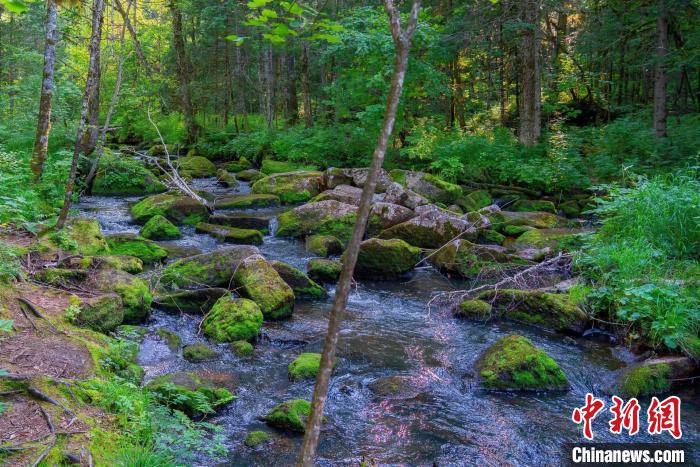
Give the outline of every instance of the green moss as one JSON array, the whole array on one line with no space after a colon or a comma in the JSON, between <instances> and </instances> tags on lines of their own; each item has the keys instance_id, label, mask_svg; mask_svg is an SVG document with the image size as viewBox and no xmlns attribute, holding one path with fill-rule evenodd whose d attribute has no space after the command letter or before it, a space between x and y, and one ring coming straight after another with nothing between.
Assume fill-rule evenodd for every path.
<instances>
[{"instance_id":1,"label":"green moss","mask_svg":"<svg viewBox=\"0 0 700 467\"><path fill-rule=\"evenodd\" d=\"M209 212L206 207L197 201L189 197L173 193L164 193L147 197L132 206L130 212L135 223L143 224L148 221L151 217L158 215L162 215L176 224L200 222L208 218Z\"/></svg>"},{"instance_id":2,"label":"green moss","mask_svg":"<svg viewBox=\"0 0 700 467\"><path fill-rule=\"evenodd\" d=\"M216 177L219 184L225 186L229 188L234 188L240 185L235 176L231 175L227 170L223 169L219 169L216 173Z\"/></svg>"},{"instance_id":3,"label":"green moss","mask_svg":"<svg viewBox=\"0 0 700 467\"><path fill-rule=\"evenodd\" d=\"M114 336L119 339L134 342L140 344L143 340L145 336L148 332L148 328L140 326L124 324L117 327L114 332Z\"/></svg>"},{"instance_id":4,"label":"green moss","mask_svg":"<svg viewBox=\"0 0 700 467\"><path fill-rule=\"evenodd\" d=\"M579 204L576 200L570 200L563 202L558 206L561 211L568 217L576 217L580 215L581 211Z\"/></svg>"},{"instance_id":5,"label":"green moss","mask_svg":"<svg viewBox=\"0 0 700 467\"><path fill-rule=\"evenodd\" d=\"M441 198L436 200L445 203L451 203L458 199L462 196L463 192L462 188L458 185L448 182L434 175L430 174L424 174L423 180L447 192L447 195Z\"/></svg>"},{"instance_id":6,"label":"green moss","mask_svg":"<svg viewBox=\"0 0 700 467\"><path fill-rule=\"evenodd\" d=\"M356 221L356 213L351 213L338 217L334 217L331 212L327 217L308 219L304 219L293 210L281 214L278 218L278 226L276 234L282 237L302 237L306 235L315 234L330 236L334 236L344 243L348 242L352 234Z\"/></svg>"},{"instance_id":7,"label":"green moss","mask_svg":"<svg viewBox=\"0 0 700 467\"><path fill-rule=\"evenodd\" d=\"M225 170L235 173L241 172L241 171L252 168L252 164L249 160L242 156L238 161L229 162L224 165Z\"/></svg>"},{"instance_id":8,"label":"green moss","mask_svg":"<svg viewBox=\"0 0 700 467\"><path fill-rule=\"evenodd\" d=\"M199 156L193 156L191 157L182 157L177 160L175 164L178 166L180 174L186 177L195 178L213 177L216 173L216 167L209 159Z\"/></svg>"},{"instance_id":9,"label":"green moss","mask_svg":"<svg viewBox=\"0 0 700 467\"><path fill-rule=\"evenodd\" d=\"M496 266L503 269L513 267L517 261L501 251L492 247L472 243L466 240L456 240L445 246L432 256L428 260L441 271L445 273L452 274L467 278L471 278L479 276L485 268Z\"/></svg>"},{"instance_id":10,"label":"green moss","mask_svg":"<svg viewBox=\"0 0 700 467\"><path fill-rule=\"evenodd\" d=\"M270 264L277 272L284 281L291 287L294 292L295 298L305 298L303 297L319 298L327 296L326 290L321 286L312 280L303 272L286 263L279 261L271 261Z\"/></svg>"},{"instance_id":11,"label":"green moss","mask_svg":"<svg viewBox=\"0 0 700 467\"><path fill-rule=\"evenodd\" d=\"M193 362L200 362L214 359L214 358L218 357L218 353L213 349L205 344L199 343L195 343L197 344L188 345L183 348L183 358L188 361Z\"/></svg>"},{"instance_id":12,"label":"green moss","mask_svg":"<svg viewBox=\"0 0 700 467\"><path fill-rule=\"evenodd\" d=\"M208 288L193 290L184 290L171 293L164 293L157 296L154 300L154 306L167 312L175 312L180 313L184 312L195 313L205 313L209 311L215 302L223 296L230 293L227 289L210 287Z\"/></svg>"},{"instance_id":13,"label":"green moss","mask_svg":"<svg viewBox=\"0 0 700 467\"><path fill-rule=\"evenodd\" d=\"M311 279L318 282L326 283L330 282L331 283L337 282L342 268L342 264L340 261L324 259L312 259L307 266L308 274Z\"/></svg>"},{"instance_id":14,"label":"green moss","mask_svg":"<svg viewBox=\"0 0 700 467\"><path fill-rule=\"evenodd\" d=\"M118 293L122 299L124 307L124 321L128 323L140 323L145 321L149 316L153 297L147 282L133 276L127 279L125 275L125 280L115 282L114 291Z\"/></svg>"},{"instance_id":15,"label":"green moss","mask_svg":"<svg viewBox=\"0 0 700 467\"><path fill-rule=\"evenodd\" d=\"M283 204L289 204L309 201L312 198L320 193L324 188L322 172L301 172L279 173L265 177L255 182L252 186L252 192L260 194L270 194L278 196Z\"/></svg>"},{"instance_id":16,"label":"green moss","mask_svg":"<svg viewBox=\"0 0 700 467\"><path fill-rule=\"evenodd\" d=\"M504 234L511 237L516 237L528 231L535 230L537 229L534 227L522 225L506 225L502 230Z\"/></svg>"},{"instance_id":17,"label":"green moss","mask_svg":"<svg viewBox=\"0 0 700 467\"><path fill-rule=\"evenodd\" d=\"M658 395L670 391L671 385L670 376L672 372L672 366L666 363L657 363L653 364L643 364L632 367L624 371L621 378L620 389L624 397L636 397L650 395Z\"/></svg>"},{"instance_id":18,"label":"green moss","mask_svg":"<svg viewBox=\"0 0 700 467\"><path fill-rule=\"evenodd\" d=\"M85 303L81 304L80 310L75 319L75 324L100 332L106 333L115 329L122 324L124 317L124 313L121 298L117 295L113 294L109 294L92 299Z\"/></svg>"},{"instance_id":19,"label":"green moss","mask_svg":"<svg viewBox=\"0 0 700 467\"><path fill-rule=\"evenodd\" d=\"M485 242L492 243L499 245L501 245L505 242L506 238L505 236L494 230L488 229L480 230L479 235L479 239Z\"/></svg>"},{"instance_id":20,"label":"green moss","mask_svg":"<svg viewBox=\"0 0 700 467\"><path fill-rule=\"evenodd\" d=\"M241 294L251 299L257 303L265 317L269 319L280 319L292 315L294 304L294 293L290 286L284 281L273 267L260 255L247 257L237 268L234 275L234 281L240 289Z\"/></svg>"},{"instance_id":21,"label":"green moss","mask_svg":"<svg viewBox=\"0 0 700 467\"><path fill-rule=\"evenodd\" d=\"M259 253L256 247L240 245L221 249L208 253L187 257L169 264L162 272L160 282L163 287L170 287L191 288L204 286L215 287L229 287L232 281L231 275L241 261L248 256Z\"/></svg>"},{"instance_id":22,"label":"green moss","mask_svg":"<svg viewBox=\"0 0 700 467\"><path fill-rule=\"evenodd\" d=\"M262 160L261 172L267 175L300 171L314 171L318 170L318 167L310 165L305 166L286 161L277 161L269 159Z\"/></svg>"},{"instance_id":23,"label":"green moss","mask_svg":"<svg viewBox=\"0 0 700 467\"><path fill-rule=\"evenodd\" d=\"M482 208L491 205L493 201L489 193L485 190L476 190L456 200L456 204L466 212L477 211Z\"/></svg>"},{"instance_id":24,"label":"green moss","mask_svg":"<svg viewBox=\"0 0 700 467\"><path fill-rule=\"evenodd\" d=\"M174 352L179 349L182 341L181 337L177 334L163 327L161 327L156 330L157 335L163 339L166 342L169 349Z\"/></svg>"},{"instance_id":25,"label":"green moss","mask_svg":"<svg viewBox=\"0 0 700 467\"><path fill-rule=\"evenodd\" d=\"M131 157L115 155L106 150L100 159L99 167L95 177L91 192L95 195L140 195L165 191L165 186L157 180L154 174L143 166L143 162Z\"/></svg>"},{"instance_id":26,"label":"green moss","mask_svg":"<svg viewBox=\"0 0 700 467\"><path fill-rule=\"evenodd\" d=\"M253 431L248 433L243 443L248 447L255 448L266 442L270 439L270 435L263 431Z\"/></svg>"},{"instance_id":27,"label":"green moss","mask_svg":"<svg viewBox=\"0 0 700 467\"><path fill-rule=\"evenodd\" d=\"M161 215L157 215L150 218L141 229L140 233L142 237L152 240L169 240L181 238L181 233L178 227L171 223L168 219Z\"/></svg>"},{"instance_id":28,"label":"green moss","mask_svg":"<svg viewBox=\"0 0 700 467\"><path fill-rule=\"evenodd\" d=\"M259 334L263 319L263 314L259 306L251 300L240 298L234 298L229 295L219 299L205 317L202 323L202 328L205 334L217 342L229 342L254 339Z\"/></svg>"},{"instance_id":29,"label":"green moss","mask_svg":"<svg viewBox=\"0 0 700 467\"><path fill-rule=\"evenodd\" d=\"M263 243L263 236L261 232L257 230L247 229L243 229L221 225L199 222L194 229L199 233L205 233L225 242L239 244L249 244L258 245Z\"/></svg>"},{"instance_id":30,"label":"green moss","mask_svg":"<svg viewBox=\"0 0 700 467\"><path fill-rule=\"evenodd\" d=\"M79 269L55 268L46 269L38 271L34 276L37 280L55 286L64 286L68 285L72 282L79 282L87 278L87 271Z\"/></svg>"},{"instance_id":31,"label":"green moss","mask_svg":"<svg viewBox=\"0 0 700 467\"><path fill-rule=\"evenodd\" d=\"M244 195L238 195L216 199L215 205L217 209L247 209L277 206L280 204L280 198L277 196L269 194L248 194Z\"/></svg>"},{"instance_id":32,"label":"green moss","mask_svg":"<svg viewBox=\"0 0 700 467\"><path fill-rule=\"evenodd\" d=\"M555 214L556 212L556 208L553 202L545 200L519 200L513 204L512 209L517 212L547 212Z\"/></svg>"},{"instance_id":33,"label":"green moss","mask_svg":"<svg viewBox=\"0 0 700 467\"><path fill-rule=\"evenodd\" d=\"M258 180L264 176L260 171L251 168L245 170L239 171L236 175L239 180L247 181L252 183Z\"/></svg>"},{"instance_id":34,"label":"green moss","mask_svg":"<svg viewBox=\"0 0 700 467\"><path fill-rule=\"evenodd\" d=\"M266 418L266 422L273 427L288 431L304 433L306 420L310 413L311 405L309 401L297 399L284 402L274 407L268 414Z\"/></svg>"},{"instance_id":35,"label":"green moss","mask_svg":"<svg viewBox=\"0 0 700 467\"><path fill-rule=\"evenodd\" d=\"M342 253L343 249L342 242L336 237L327 235L314 235L306 238L306 249L310 252L322 257L325 257Z\"/></svg>"},{"instance_id":36,"label":"green moss","mask_svg":"<svg viewBox=\"0 0 700 467\"><path fill-rule=\"evenodd\" d=\"M529 230L520 235L512 245L515 249L532 247L535 248L552 248L558 250L575 246L577 242L577 234L581 231L563 228L561 229L539 229Z\"/></svg>"},{"instance_id":37,"label":"green moss","mask_svg":"<svg viewBox=\"0 0 700 467\"><path fill-rule=\"evenodd\" d=\"M87 256L103 254L107 254L111 251L102 233L99 223L93 219L69 219L66 223L63 230L59 231L50 230L42 238L39 243L40 248L46 248L53 249L58 248Z\"/></svg>"},{"instance_id":38,"label":"green moss","mask_svg":"<svg viewBox=\"0 0 700 467\"><path fill-rule=\"evenodd\" d=\"M82 263L82 267L86 269L92 266L102 267L106 266L110 268L118 269L133 274L138 274L143 272L143 261L140 259L133 256L125 255L108 255L110 256L88 257L84 257Z\"/></svg>"},{"instance_id":39,"label":"green moss","mask_svg":"<svg viewBox=\"0 0 700 467\"><path fill-rule=\"evenodd\" d=\"M515 334L501 339L489 348L477 363L477 368L480 373L484 386L494 389L527 390L543 390L564 389L568 387L568 382L563 372L555 361L542 350L535 347L527 338Z\"/></svg>"},{"instance_id":40,"label":"green moss","mask_svg":"<svg viewBox=\"0 0 700 467\"><path fill-rule=\"evenodd\" d=\"M138 258L145 263L151 264L159 262L163 260L167 257L167 251L154 242L145 238L131 234L118 234L106 238L112 254L132 256Z\"/></svg>"},{"instance_id":41,"label":"green moss","mask_svg":"<svg viewBox=\"0 0 700 467\"><path fill-rule=\"evenodd\" d=\"M182 411L191 417L196 417L210 413L218 407L223 406L233 401L235 397L228 388L222 386L212 379L200 373L188 372L178 372L161 376L154 379L147 384L147 388L165 404L169 406Z\"/></svg>"},{"instance_id":42,"label":"green moss","mask_svg":"<svg viewBox=\"0 0 700 467\"><path fill-rule=\"evenodd\" d=\"M488 303L481 300L467 299L461 303L455 314L461 317L484 320L491 316L492 306Z\"/></svg>"},{"instance_id":43,"label":"green moss","mask_svg":"<svg viewBox=\"0 0 700 467\"><path fill-rule=\"evenodd\" d=\"M245 356L251 356L254 352L254 348L252 344L248 342L243 340L238 340L240 341L235 341L230 344L231 349L236 355L240 357Z\"/></svg>"},{"instance_id":44,"label":"green moss","mask_svg":"<svg viewBox=\"0 0 700 467\"><path fill-rule=\"evenodd\" d=\"M321 353L303 353L288 365L288 375L292 381L296 381L304 379L314 379L320 370Z\"/></svg>"},{"instance_id":45,"label":"green moss","mask_svg":"<svg viewBox=\"0 0 700 467\"><path fill-rule=\"evenodd\" d=\"M406 185L406 171L399 169L394 169L389 172L389 176L391 180L405 187Z\"/></svg>"},{"instance_id":46,"label":"green moss","mask_svg":"<svg viewBox=\"0 0 700 467\"><path fill-rule=\"evenodd\" d=\"M400 239L391 239L387 240L374 238L362 242L355 270L355 276L376 279L390 279L399 277L413 269L420 259L421 253L421 249L412 246Z\"/></svg>"}]
</instances>

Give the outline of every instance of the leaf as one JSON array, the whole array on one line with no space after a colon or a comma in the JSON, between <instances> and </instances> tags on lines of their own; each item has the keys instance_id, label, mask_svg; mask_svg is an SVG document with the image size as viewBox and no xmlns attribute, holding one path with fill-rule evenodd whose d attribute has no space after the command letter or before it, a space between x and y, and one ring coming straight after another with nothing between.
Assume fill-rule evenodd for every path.
<instances>
[{"instance_id":1,"label":"leaf","mask_svg":"<svg viewBox=\"0 0 700 467\"><path fill-rule=\"evenodd\" d=\"M14 13L20 14L25 12L28 8L26 4L20 0L0 0L0 4L2 4L9 12Z\"/></svg>"},{"instance_id":2,"label":"leaf","mask_svg":"<svg viewBox=\"0 0 700 467\"><path fill-rule=\"evenodd\" d=\"M261 13L261 15L267 18L276 18L278 17L277 13L273 10L269 9L263 9Z\"/></svg>"},{"instance_id":3,"label":"leaf","mask_svg":"<svg viewBox=\"0 0 700 467\"><path fill-rule=\"evenodd\" d=\"M243 37L235 35L229 35L225 37L225 39L233 42L238 46L242 45L245 39L245 37Z\"/></svg>"},{"instance_id":4,"label":"leaf","mask_svg":"<svg viewBox=\"0 0 700 467\"><path fill-rule=\"evenodd\" d=\"M4 332L8 333L12 332L13 322L12 320L8 320L0 319L0 332Z\"/></svg>"},{"instance_id":5,"label":"leaf","mask_svg":"<svg viewBox=\"0 0 700 467\"><path fill-rule=\"evenodd\" d=\"M246 4L250 8L261 8L267 5L271 0L253 0Z\"/></svg>"}]
</instances>

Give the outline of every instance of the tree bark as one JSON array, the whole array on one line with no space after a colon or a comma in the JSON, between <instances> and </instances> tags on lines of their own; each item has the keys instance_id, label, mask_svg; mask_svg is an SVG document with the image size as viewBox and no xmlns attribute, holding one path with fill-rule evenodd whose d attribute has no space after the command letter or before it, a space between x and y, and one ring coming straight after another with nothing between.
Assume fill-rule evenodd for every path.
<instances>
[{"instance_id":1,"label":"tree bark","mask_svg":"<svg viewBox=\"0 0 700 467\"><path fill-rule=\"evenodd\" d=\"M54 75L56 56L56 46L58 39L57 19L58 13L58 8L56 0L47 0L47 12L43 75L38 115L37 128L30 167L33 174L35 182L39 182L42 176L48 148L48 144L51 122L52 99L54 86Z\"/></svg>"},{"instance_id":2,"label":"tree bark","mask_svg":"<svg viewBox=\"0 0 700 467\"><path fill-rule=\"evenodd\" d=\"M178 6L176 5L175 0L171 0L169 7L171 11L172 19L173 43L175 53L177 74L179 85L179 97L187 131L187 143L191 144L195 142L199 131L199 127L195 121L190 86L190 75L191 67L186 54L182 21L182 14Z\"/></svg>"},{"instance_id":3,"label":"tree bark","mask_svg":"<svg viewBox=\"0 0 700 467\"><path fill-rule=\"evenodd\" d=\"M287 97L286 109L287 107L287 123L290 125L295 125L298 120L298 113L297 90L296 84L295 61L294 54L288 53L286 56L286 69Z\"/></svg>"},{"instance_id":4,"label":"tree bark","mask_svg":"<svg viewBox=\"0 0 700 467\"><path fill-rule=\"evenodd\" d=\"M265 94L264 111L266 118L267 128L271 130L274 126L274 79L273 60L272 49L270 46L266 46L263 50L262 62L263 66Z\"/></svg>"},{"instance_id":5,"label":"tree bark","mask_svg":"<svg viewBox=\"0 0 700 467\"><path fill-rule=\"evenodd\" d=\"M311 128L313 125L313 120L311 104L310 84L309 67L309 58L308 43L304 42L302 45L301 64L301 81L303 100L303 105L304 121L306 128Z\"/></svg>"},{"instance_id":6,"label":"tree bark","mask_svg":"<svg viewBox=\"0 0 700 467\"><path fill-rule=\"evenodd\" d=\"M656 136L662 138L667 136L667 84L666 63L668 52L668 44L669 14L664 0L659 0L658 7L659 8L656 27L657 33L656 63L654 77L654 98L653 127Z\"/></svg>"},{"instance_id":7,"label":"tree bark","mask_svg":"<svg viewBox=\"0 0 700 467\"><path fill-rule=\"evenodd\" d=\"M541 134L541 92L539 28L540 10L540 0L524 0L520 3L521 13L521 21L526 24L521 31L521 46L519 52L520 63L519 114L519 140L522 145L531 146L537 144Z\"/></svg>"},{"instance_id":8,"label":"tree bark","mask_svg":"<svg viewBox=\"0 0 700 467\"><path fill-rule=\"evenodd\" d=\"M402 32L399 12L394 5L393 0L383 0L388 15L396 51L392 81L388 96L383 125L379 135L366 181L362 192L355 226L347 250L329 318L328 327L321 359L319 373L316 380L310 414L307 421L304 440L296 465L308 467L313 465L318 442L331 373L336 352L342 314L346 307L354 270L363 236L365 231L370 209L378 178L395 121L408 63L411 39L416 27L421 0L414 0L407 28Z\"/></svg>"},{"instance_id":9,"label":"tree bark","mask_svg":"<svg viewBox=\"0 0 700 467\"><path fill-rule=\"evenodd\" d=\"M82 100L80 119L78 125L71 166L67 182L64 203L59 215L56 226L57 229L62 229L66 221L71 204L76 180L78 162L80 151L80 144L88 117L89 100L94 93L94 88L98 83L98 75L96 71L97 57L99 53L101 35L101 31L105 2L104 0L93 0L92 7L92 29L89 50L89 60L88 71L85 88Z\"/></svg>"}]
</instances>

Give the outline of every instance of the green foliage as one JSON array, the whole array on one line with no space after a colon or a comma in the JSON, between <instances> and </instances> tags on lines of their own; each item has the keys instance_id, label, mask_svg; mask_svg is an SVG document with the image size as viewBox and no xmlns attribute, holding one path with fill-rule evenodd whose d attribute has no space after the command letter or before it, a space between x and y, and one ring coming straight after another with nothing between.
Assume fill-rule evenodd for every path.
<instances>
[{"instance_id":1,"label":"green foliage","mask_svg":"<svg viewBox=\"0 0 700 467\"><path fill-rule=\"evenodd\" d=\"M15 250L4 242L0 241L0 283L9 281L10 280L19 277L21 273L21 265L19 261L19 258Z\"/></svg>"},{"instance_id":2,"label":"green foliage","mask_svg":"<svg viewBox=\"0 0 700 467\"><path fill-rule=\"evenodd\" d=\"M630 188L608 187L609 196L599 200L595 212L603 218L600 230L589 238L584 252L577 259L578 265L594 286L587 298L599 313L608 312L617 319L635 324L638 333L653 345L660 345L669 349L681 349L696 357L697 349L689 344L700 328L700 296L696 279L700 270L698 259L700 239L700 182L694 177L680 175L672 177L641 178Z\"/></svg>"}]
</instances>

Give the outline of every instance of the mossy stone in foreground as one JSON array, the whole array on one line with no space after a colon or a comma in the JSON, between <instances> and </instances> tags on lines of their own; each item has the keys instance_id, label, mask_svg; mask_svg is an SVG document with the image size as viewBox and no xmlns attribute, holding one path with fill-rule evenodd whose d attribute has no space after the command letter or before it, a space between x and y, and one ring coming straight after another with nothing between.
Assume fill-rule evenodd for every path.
<instances>
[{"instance_id":1,"label":"mossy stone in foreground","mask_svg":"<svg viewBox=\"0 0 700 467\"><path fill-rule=\"evenodd\" d=\"M284 402L274 407L268 414L266 418L266 422L273 427L288 431L300 433L304 433L306 421L311 409L311 405L309 401L297 399Z\"/></svg>"},{"instance_id":2,"label":"mossy stone in foreground","mask_svg":"<svg viewBox=\"0 0 700 467\"><path fill-rule=\"evenodd\" d=\"M270 435L266 432L262 431L253 431L248 433L243 443L248 447L255 448L266 442L270 439Z\"/></svg>"},{"instance_id":3,"label":"mossy stone in foreground","mask_svg":"<svg viewBox=\"0 0 700 467\"><path fill-rule=\"evenodd\" d=\"M517 335L511 335L501 339L489 348L476 364L485 387L495 389L522 390L559 390L568 388L568 382L565 375L557 363L542 350L535 347L527 338Z\"/></svg>"},{"instance_id":4,"label":"mossy stone in foreground","mask_svg":"<svg viewBox=\"0 0 700 467\"><path fill-rule=\"evenodd\" d=\"M248 342L243 340L238 340L240 341L235 341L230 344L231 349L234 353L236 355L240 357L245 356L251 356L254 352L254 348L252 344Z\"/></svg>"},{"instance_id":5,"label":"mossy stone in foreground","mask_svg":"<svg viewBox=\"0 0 700 467\"><path fill-rule=\"evenodd\" d=\"M123 303L124 311L124 322L128 324L136 324L145 321L148 317L150 312L152 300L152 296L149 285L144 280L123 271L117 269L105 268L100 268L92 273L90 277L90 282L91 286L98 290L105 292L116 292L120 296Z\"/></svg>"},{"instance_id":6,"label":"mossy stone in foreground","mask_svg":"<svg viewBox=\"0 0 700 467\"><path fill-rule=\"evenodd\" d=\"M318 373L320 368L321 354L319 353L303 353L288 365L288 374L291 380L296 381L304 379L314 379Z\"/></svg>"},{"instance_id":7,"label":"mossy stone in foreground","mask_svg":"<svg viewBox=\"0 0 700 467\"><path fill-rule=\"evenodd\" d=\"M197 344L188 345L183 348L183 357L187 360L191 362L200 362L214 359L218 356L217 352L206 344L196 343Z\"/></svg>"},{"instance_id":8,"label":"mossy stone in foreground","mask_svg":"<svg viewBox=\"0 0 700 467\"><path fill-rule=\"evenodd\" d=\"M177 239L181 237L180 229L162 215L157 215L150 218L141 229L140 233L142 237L152 240L168 240Z\"/></svg>"},{"instance_id":9,"label":"mossy stone in foreground","mask_svg":"<svg viewBox=\"0 0 700 467\"><path fill-rule=\"evenodd\" d=\"M492 306L487 302L480 300L469 299L462 302L457 310L455 310L455 315L462 317L476 319L486 319L491 316Z\"/></svg>"},{"instance_id":10,"label":"mossy stone in foreground","mask_svg":"<svg viewBox=\"0 0 700 467\"><path fill-rule=\"evenodd\" d=\"M493 201L489 193L484 190L476 190L456 200L456 204L466 212L476 211L484 207L491 205Z\"/></svg>"},{"instance_id":11,"label":"mossy stone in foreground","mask_svg":"<svg viewBox=\"0 0 700 467\"><path fill-rule=\"evenodd\" d=\"M216 408L230 403L235 397L229 388L205 374L196 372L177 372L158 377L149 382L146 386L151 392L158 396L163 403L171 407L182 411L190 417L197 417L210 413ZM206 403L211 410L203 411L202 402Z\"/></svg>"},{"instance_id":12,"label":"mossy stone in foreground","mask_svg":"<svg viewBox=\"0 0 700 467\"><path fill-rule=\"evenodd\" d=\"M243 229L221 225L211 224L202 222L197 224L195 228L196 232L208 234L218 239L228 243L245 244L259 245L263 243L263 236L260 231L251 229Z\"/></svg>"},{"instance_id":13,"label":"mossy stone in foreground","mask_svg":"<svg viewBox=\"0 0 700 467\"><path fill-rule=\"evenodd\" d=\"M421 249L410 245L405 241L398 239L384 239L372 238L361 243L360 249L355 270L355 275L360 278L381 279L388 279L397 278L414 269L415 265L420 261Z\"/></svg>"},{"instance_id":14,"label":"mossy stone in foreground","mask_svg":"<svg viewBox=\"0 0 700 467\"><path fill-rule=\"evenodd\" d=\"M205 317L202 323L202 328L205 334L217 342L231 342L241 340L249 340L254 338L259 334L263 319L263 314L257 304L251 300L243 298L234 298L229 295L220 298Z\"/></svg>"},{"instance_id":15,"label":"mossy stone in foreground","mask_svg":"<svg viewBox=\"0 0 700 467\"><path fill-rule=\"evenodd\" d=\"M166 258L168 254L166 250L154 242L138 235L130 234L117 234L108 237L107 241L109 245L111 253L121 255L126 255L135 257L141 259L144 263L149 264L160 262Z\"/></svg>"},{"instance_id":16,"label":"mossy stone in foreground","mask_svg":"<svg viewBox=\"0 0 700 467\"><path fill-rule=\"evenodd\" d=\"M312 259L307 265L308 274L311 279L318 282L329 283L337 282L341 272L342 267L342 263L336 260L322 259Z\"/></svg>"},{"instance_id":17,"label":"mossy stone in foreground","mask_svg":"<svg viewBox=\"0 0 700 467\"><path fill-rule=\"evenodd\" d=\"M80 311L75 319L75 323L80 326L104 333L114 330L123 323L124 314L122 302L120 296L116 294L108 294L91 299L80 306Z\"/></svg>"},{"instance_id":18,"label":"mossy stone in foreground","mask_svg":"<svg viewBox=\"0 0 700 467\"><path fill-rule=\"evenodd\" d=\"M327 296L326 290L321 286L309 278L306 274L287 263L280 261L270 261L269 263L277 272L280 276L294 291L295 298L319 298Z\"/></svg>"},{"instance_id":19,"label":"mossy stone in foreground","mask_svg":"<svg viewBox=\"0 0 700 467\"><path fill-rule=\"evenodd\" d=\"M626 369L623 373L621 379L620 390L625 397L636 397L648 395L658 395L669 391L671 387L671 383L670 379L672 371L671 365L667 363L657 363L652 365L643 364Z\"/></svg>"},{"instance_id":20,"label":"mossy stone in foreground","mask_svg":"<svg viewBox=\"0 0 700 467\"><path fill-rule=\"evenodd\" d=\"M248 257L240 263L234 274L234 282L240 289L240 293L257 304L265 317L269 319L282 319L290 316L293 312L295 295L291 287L284 281L273 267L260 255L254 255Z\"/></svg>"},{"instance_id":21,"label":"mossy stone in foreground","mask_svg":"<svg viewBox=\"0 0 700 467\"><path fill-rule=\"evenodd\" d=\"M62 230L58 231L50 230L39 242L40 247L51 249L59 248L65 250L71 251L82 255L89 256L104 254L109 254L109 247L103 235L98 221L91 219L86 219L79 218L75 219L69 219Z\"/></svg>"},{"instance_id":22,"label":"mossy stone in foreground","mask_svg":"<svg viewBox=\"0 0 700 467\"><path fill-rule=\"evenodd\" d=\"M244 258L258 254L259 250L255 246L240 245L219 249L215 251L187 257L169 264L162 272L160 282L162 286L184 288L200 288L204 286L213 287L229 287L232 283L232 275Z\"/></svg>"},{"instance_id":23,"label":"mossy stone in foreground","mask_svg":"<svg viewBox=\"0 0 700 467\"><path fill-rule=\"evenodd\" d=\"M306 249L310 252L322 257L325 257L342 253L343 249L342 242L336 237L328 235L313 235L306 238Z\"/></svg>"},{"instance_id":24,"label":"mossy stone in foreground","mask_svg":"<svg viewBox=\"0 0 700 467\"><path fill-rule=\"evenodd\" d=\"M163 339L166 343L169 349L174 352L178 350L181 344L182 340L180 336L164 327L161 327L156 330L156 334Z\"/></svg>"}]
</instances>

